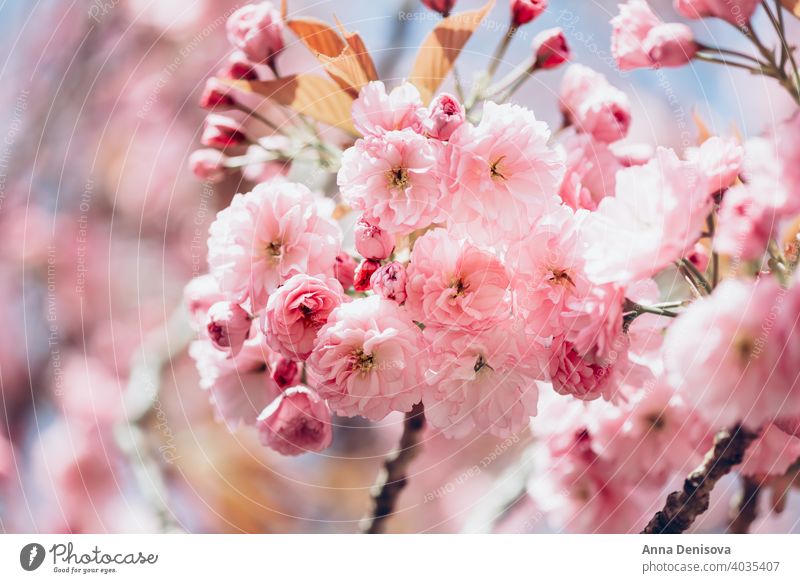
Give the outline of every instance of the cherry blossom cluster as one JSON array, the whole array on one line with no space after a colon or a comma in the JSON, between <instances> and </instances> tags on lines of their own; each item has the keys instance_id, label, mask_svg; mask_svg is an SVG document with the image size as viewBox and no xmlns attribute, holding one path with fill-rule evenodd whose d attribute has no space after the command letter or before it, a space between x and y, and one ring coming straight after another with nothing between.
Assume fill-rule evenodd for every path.
<instances>
[{"instance_id":1,"label":"cherry blossom cluster","mask_svg":"<svg viewBox=\"0 0 800 583\"><path fill-rule=\"evenodd\" d=\"M221 179L242 156L259 169L247 177L257 184L220 211L208 233L208 274L190 282L185 296L199 335L190 352L219 415L228 425L254 424L264 444L285 455L323 450L332 444L333 415L379 420L422 403L429 426L450 438L486 433L505 438L531 427L538 439L537 458L547 467L530 484L531 495L568 530L631 530L657 508L671 479L694 468L721 427L742 426L759 434L740 471L749 476L781 475L800 455L800 278L795 273L799 251L796 220L800 212L800 115L795 115L754 138L706 136L686 152L634 143L628 137L632 119L629 97L598 72L577 63L565 67L558 98L564 126L556 132L526 106L507 101L519 85L538 70L557 67L572 59L562 31L550 30L535 36L530 61L505 82L478 84L474 94L440 92L427 101L414 83L370 81L362 86L350 110L356 139L327 143L330 160L317 159L335 178L337 189L316 193L291 172L291 138L220 113L220 107L246 116L246 109L226 88L209 83L202 104L212 109L202 141L210 147L193 158L194 169L204 178ZM629 0L612 21L611 47L620 69L679 66L717 50L698 43L685 23L664 23L644 0ZM233 14L227 29L237 53L224 73L229 78L273 78L282 41L281 15L266 1ZM678 1L675 7L688 18L715 17L748 23L758 2ZM536 19L548 2L511 1L511 31ZM424 2L446 16L456 2ZM264 172L265 163L284 160L280 171Z\"/></svg>"}]
</instances>

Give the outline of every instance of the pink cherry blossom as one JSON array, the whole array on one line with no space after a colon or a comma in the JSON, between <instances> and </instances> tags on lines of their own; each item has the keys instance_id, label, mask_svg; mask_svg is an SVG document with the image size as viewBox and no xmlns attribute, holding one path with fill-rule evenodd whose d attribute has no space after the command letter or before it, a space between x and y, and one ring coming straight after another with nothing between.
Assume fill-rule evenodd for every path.
<instances>
[{"instance_id":1,"label":"pink cherry blossom","mask_svg":"<svg viewBox=\"0 0 800 583\"><path fill-rule=\"evenodd\" d=\"M519 238L544 211L557 189L563 174L563 160L559 152L548 144L550 132L546 124L536 119L533 112L517 105L486 102L480 123L476 126L464 124L449 139L449 153L448 190L451 194L446 220L482 241L491 242Z\"/></svg>"},{"instance_id":2,"label":"pink cherry blossom","mask_svg":"<svg viewBox=\"0 0 800 583\"><path fill-rule=\"evenodd\" d=\"M396 303L378 296L371 296L343 304L331 313L327 323L320 331L313 351L307 363L309 372L321 395L338 414L349 416L360 415L372 420L380 420L393 411L409 411L421 398L427 361L421 331Z\"/></svg>"},{"instance_id":3,"label":"pink cherry blossom","mask_svg":"<svg viewBox=\"0 0 800 583\"><path fill-rule=\"evenodd\" d=\"M224 295L220 290L216 279L210 273L193 278L185 287L183 296L184 302L190 317L190 321L194 329L199 329L205 322L208 311L213 304L224 299Z\"/></svg>"},{"instance_id":4,"label":"pink cherry blossom","mask_svg":"<svg viewBox=\"0 0 800 583\"><path fill-rule=\"evenodd\" d=\"M744 156L744 150L736 139L725 139L714 136L708 139L698 148L690 148L686 153L686 158L697 165L700 171L707 176L710 190L709 194L714 194L733 186L743 168Z\"/></svg>"},{"instance_id":5,"label":"pink cherry blossom","mask_svg":"<svg viewBox=\"0 0 800 583\"><path fill-rule=\"evenodd\" d=\"M257 422L261 443L284 455L294 456L309 452L319 452L330 446L332 439L331 415L327 404L313 389L300 385L288 389L282 393L268 406L259 415Z\"/></svg>"},{"instance_id":6,"label":"pink cherry blossom","mask_svg":"<svg viewBox=\"0 0 800 583\"><path fill-rule=\"evenodd\" d=\"M743 27L748 25L749 21L759 4L759 0L675 0L674 4L677 11L687 18L694 19L713 16L725 20L735 26Z\"/></svg>"},{"instance_id":7,"label":"pink cherry blossom","mask_svg":"<svg viewBox=\"0 0 800 583\"><path fill-rule=\"evenodd\" d=\"M434 229L416 241L407 271L406 308L413 319L428 326L469 330L479 330L488 328L509 317L511 308L509 290L510 279L507 270L496 256L468 241L461 241L444 229Z\"/></svg>"},{"instance_id":8,"label":"pink cherry blossom","mask_svg":"<svg viewBox=\"0 0 800 583\"><path fill-rule=\"evenodd\" d=\"M713 202L708 193L707 178L691 163L679 160L673 151L659 148L654 158L646 164L621 170L616 177L616 195L601 200L597 212L590 216L586 223L586 270L590 278L597 283L634 281L647 278L684 256L692 250L702 232Z\"/></svg>"},{"instance_id":9,"label":"pink cherry blossom","mask_svg":"<svg viewBox=\"0 0 800 583\"><path fill-rule=\"evenodd\" d=\"M423 398L426 416L432 426L441 430L445 436L460 438L476 432L488 432L499 437L508 437L526 427L531 416L536 415L538 392L535 378L542 373L538 367L544 350L529 343L519 329L515 329L508 323L477 333L444 333L426 327L425 336L430 338L432 348L435 353Z\"/></svg>"},{"instance_id":10,"label":"pink cherry blossom","mask_svg":"<svg viewBox=\"0 0 800 583\"><path fill-rule=\"evenodd\" d=\"M762 479L768 476L781 476L785 474L791 465L800 459L800 438L790 435L779 429L777 425L770 423L761 430L758 437L748 448L739 470L744 475Z\"/></svg>"},{"instance_id":11,"label":"pink cherry blossom","mask_svg":"<svg viewBox=\"0 0 800 583\"><path fill-rule=\"evenodd\" d=\"M403 304L406 299L407 274L404 266L397 261L393 261L386 264L379 268L371 277L371 289L377 294L387 299L394 301L399 304Z\"/></svg>"},{"instance_id":12,"label":"pink cherry blossom","mask_svg":"<svg viewBox=\"0 0 800 583\"><path fill-rule=\"evenodd\" d=\"M299 360L306 360L311 352L319 330L326 322L331 312L342 303L344 295L340 283L333 277L322 279L303 274L297 274L292 277L269 297L262 322L263 330L270 347L288 358Z\"/></svg>"},{"instance_id":13,"label":"pink cherry blossom","mask_svg":"<svg viewBox=\"0 0 800 583\"><path fill-rule=\"evenodd\" d=\"M437 220L440 214L440 174L438 169L440 153L433 142L409 129L401 131L392 131L358 140L355 145L344 152L338 178L338 183L345 201L355 209L367 212L377 226L391 233L404 235L414 230L426 227Z\"/></svg>"},{"instance_id":14,"label":"pink cherry blossom","mask_svg":"<svg viewBox=\"0 0 800 583\"><path fill-rule=\"evenodd\" d=\"M564 33L561 28L551 28L543 31L537 34L533 39L531 48L535 57L534 67L538 69L551 69L559 66L571 58L571 53Z\"/></svg>"},{"instance_id":15,"label":"pink cherry blossom","mask_svg":"<svg viewBox=\"0 0 800 583\"><path fill-rule=\"evenodd\" d=\"M716 234L713 242L714 250L725 255L750 261L763 256L771 237L777 226L777 217L773 208L769 207L753 185L739 185L726 191L720 206Z\"/></svg>"},{"instance_id":16,"label":"pink cherry blossom","mask_svg":"<svg viewBox=\"0 0 800 583\"><path fill-rule=\"evenodd\" d=\"M699 49L691 30L684 23L664 23L653 13L646 0L628 0L628 2L619 6L620 12L612 21L612 36L611 51L620 69L627 70L645 67L671 67L680 66L690 61Z\"/></svg>"},{"instance_id":17,"label":"pink cherry blossom","mask_svg":"<svg viewBox=\"0 0 800 583\"><path fill-rule=\"evenodd\" d=\"M569 67L562 81L560 92L560 106L566 121L574 126L577 131L591 134L595 140L608 143L618 141L627 135L631 122L630 104L626 95L608 82L605 76L583 65L574 64Z\"/></svg>"},{"instance_id":18,"label":"pink cherry blossom","mask_svg":"<svg viewBox=\"0 0 800 583\"><path fill-rule=\"evenodd\" d=\"M334 274L336 278L342 286L344 290L347 290L353 286L355 273L358 264L357 260L347 253L345 252L340 252L336 258L334 266Z\"/></svg>"},{"instance_id":19,"label":"pink cherry blossom","mask_svg":"<svg viewBox=\"0 0 800 583\"><path fill-rule=\"evenodd\" d=\"M543 13L548 8L549 0L510 0L509 4L512 15L512 26L517 27L529 23Z\"/></svg>"},{"instance_id":20,"label":"pink cherry blossom","mask_svg":"<svg viewBox=\"0 0 800 583\"><path fill-rule=\"evenodd\" d=\"M280 13L271 2L265 1L260 3L244 5L229 17L226 25L229 42L236 48L244 53L252 61L258 63L272 62L284 46L282 35L284 25Z\"/></svg>"},{"instance_id":21,"label":"pink cherry blossom","mask_svg":"<svg viewBox=\"0 0 800 583\"><path fill-rule=\"evenodd\" d=\"M728 278L715 289L712 295L696 301L687 308L668 330L664 350L665 363L674 384L681 387L684 400L708 414L708 420L715 426L729 426L741 422L754 429L779 415L790 416L800 413L800 381L793 356L800 354L797 337L800 287L795 283L787 292L769 276L754 283Z\"/></svg>"},{"instance_id":22,"label":"pink cherry blossom","mask_svg":"<svg viewBox=\"0 0 800 583\"><path fill-rule=\"evenodd\" d=\"M654 67L676 67L684 65L693 59L699 48L689 27L682 23L663 23L654 27L648 34L644 43L643 49Z\"/></svg>"},{"instance_id":23,"label":"pink cherry blossom","mask_svg":"<svg viewBox=\"0 0 800 583\"><path fill-rule=\"evenodd\" d=\"M464 123L466 118L465 108L455 97L447 93L441 93L434 100L428 108L427 114L422 123L422 127L428 137L443 141L447 141L456 129Z\"/></svg>"},{"instance_id":24,"label":"pink cherry blossom","mask_svg":"<svg viewBox=\"0 0 800 583\"><path fill-rule=\"evenodd\" d=\"M356 129L365 136L372 135L379 135L389 131L409 129L420 130L421 117L424 112L423 106L419 92L413 84L404 82L387 94L385 86L382 81L371 81L362 88L357 99L353 102L352 111L353 121Z\"/></svg>"},{"instance_id":25,"label":"pink cherry blossom","mask_svg":"<svg viewBox=\"0 0 800 583\"><path fill-rule=\"evenodd\" d=\"M388 257L393 251L395 246L394 237L381 228L371 224L363 218L357 222L354 233L356 250L366 259L382 260Z\"/></svg>"},{"instance_id":26,"label":"pink cherry blossom","mask_svg":"<svg viewBox=\"0 0 800 583\"><path fill-rule=\"evenodd\" d=\"M208 312L206 327L209 339L217 349L236 355L241 349L245 341L249 336L253 317L239 305L233 302L221 301L212 305Z\"/></svg>"},{"instance_id":27,"label":"pink cherry blossom","mask_svg":"<svg viewBox=\"0 0 800 583\"><path fill-rule=\"evenodd\" d=\"M294 274L301 273L331 276L339 249L341 234L336 224L319 213L312 193L302 184L274 181L258 185L251 193L235 195L230 206L220 211L210 229L208 262L212 273L229 299L241 304L249 300L254 312L266 306L267 296Z\"/></svg>"},{"instance_id":28,"label":"pink cherry blossom","mask_svg":"<svg viewBox=\"0 0 800 583\"><path fill-rule=\"evenodd\" d=\"M227 158L222 152L212 148L205 148L194 151L190 156L189 161L190 169L196 177L202 180L207 180L213 183L217 183L223 180L227 174L227 170L225 166L225 162Z\"/></svg>"},{"instance_id":29,"label":"pink cherry blossom","mask_svg":"<svg viewBox=\"0 0 800 583\"><path fill-rule=\"evenodd\" d=\"M356 292L365 292L371 289L371 284L372 276L377 272L380 267L380 262L372 259L368 259L363 261L355 268L353 286Z\"/></svg>"},{"instance_id":30,"label":"pink cherry blossom","mask_svg":"<svg viewBox=\"0 0 800 583\"><path fill-rule=\"evenodd\" d=\"M581 209L595 210L600 201L607 196L613 195L616 187L616 174L623 166L619 161L616 155L606 143L594 140L590 134L578 134L567 140L564 145L566 152L566 171L559 192L560 196L564 203L576 210Z\"/></svg>"}]
</instances>

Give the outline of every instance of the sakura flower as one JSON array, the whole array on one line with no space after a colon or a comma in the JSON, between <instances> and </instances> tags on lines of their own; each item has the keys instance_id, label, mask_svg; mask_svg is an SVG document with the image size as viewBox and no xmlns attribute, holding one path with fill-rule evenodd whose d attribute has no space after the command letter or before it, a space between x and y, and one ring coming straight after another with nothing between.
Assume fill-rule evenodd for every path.
<instances>
[{"instance_id":1,"label":"sakura flower","mask_svg":"<svg viewBox=\"0 0 800 583\"><path fill-rule=\"evenodd\" d=\"M650 30L645 40L643 48L649 58L652 67L677 67L685 64L692 60L699 49L699 45L695 41L691 29L683 23L662 23Z\"/></svg>"},{"instance_id":2,"label":"sakura flower","mask_svg":"<svg viewBox=\"0 0 800 583\"><path fill-rule=\"evenodd\" d=\"M345 201L355 209L367 212L377 226L391 233L404 234L428 226L437 220L440 213L440 177L438 169L439 152L431 141L409 129L401 131L389 131L382 135L366 137L357 141L355 145L344 152L341 167L338 174L338 183Z\"/></svg>"},{"instance_id":3,"label":"sakura flower","mask_svg":"<svg viewBox=\"0 0 800 583\"><path fill-rule=\"evenodd\" d=\"M715 289L712 295L693 302L668 330L664 348L665 363L674 385L681 387L683 396L689 404L709 413L709 421L715 426L729 426L740 423L754 429L779 416L792 416L800 413L800 383L794 358L800 351L797 338L800 287L796 283L788 290L784 290L771 277L753 283L727 278Z\"/></svg>"},{"instance_id":4,"label":"sakura flower","mask_svg":"<svg viewBox=\"0 0 800 583\"><path fill-rule=\"evenodd\" d=\"M686 153L687 160L696 164L700 172L707 176L711 195L724 190L734 185L743 166L744 156L744 150L736 139L725 139L714 136L708 139L698 148L690 148Z\"/></svg>"},{"instance_id":5,"label":"sakura flower","mask_svg":"<svg viewBox=\"0 0 800 583\"><path fill-rule=\"evenodd\" d=\"M777 226L777 217L774 209L768 206L756 186L747 184L734 187L727 191L720 205L717 228L713 243L714 250L719 253L749 261L759 259L765 252L769 241Z\"/></svg>"},{"instance_id":6,"label":"sakura flower","mask_svg":"<svg viewBox=\"0 0 800 583\"><path fill-rule=\"evenodd\" d=\"M759 436L748 448L739 470L744 476L752 476L763 479L767 476L781 476L786 473L790 466L800 458L800 438L786 433L770 422L761 430Z\"/></svg>"},{"instance_id":7,"label":"sakura flower","mask_svg":"<svg viewBox=\"0 0 800 583\"><path fill-rule=\"evenodd\" d=\"M228 18L226 26L229 42L236 48L242 51L249 60L258 63L268 63L273 61L284 45L282 34L284 25L280 13L271 2L265 1L254 4L249 4L241 7Z\"/></svg>"},{"instance_id":8,"label":"sakura flower","mask_svg":"<svg viewBox=\"0 0 800 583\"><path fill-rule=\"evenodd\" d=\"M675 0L674 4L677 11L687 18L695 19L706 17L715 17L723 19L735 26L743 27L748 24L759 3L759 0Z\"/></svg>"},{"instance_id":9,"label":"sakura flower","mask_svg":"<svg viewBox=\"0 0 800 583\"><path fill-rule=\"evenodd\" d=\"M311 352L319 330L326 322L331 312L342 303L344 295L340 283L334 278L330 277L322 279L303 274L298 274L293 276L269 297L262 322L263 330L270 347L288 358L299 360L306 360Z\"/></svg>"},{"instance_id":10,"label":"sakura flower","mask_svg":"<svg viewBox=\"0 0 800 583\"><path fill-rule=\"evenodd\" d=\"M559 192L560 196L565 204L576 210L581 209L596 210L598 204L605 197L614 194L616 183L616 174L623 166L618 160L616 155L606 143L595 141L590 134L579 134L574 136L565 143L566 157L566 171Z\"/></svg>"},{"instance_id":11,"label":"sakura flower","mask_svg":"<svg viewBox=\"0 0 800 583\"><path fill-rule=\"evenodd\" d=\"M441 93L434 100L428 109L428 113L422 122L422 127L426 134L431 138L443 141L447 141L456 129L464 123L466 118L465 108L455 97L447 93Z\"/></svg>"},{"instance_id":12,"label":"sakura flower","mask_svg":"<svg viewBox=\"0 0 800 583\"><path fill-rule=\"evenodd\" d=\"M406 286L406 308L413 319L428 326L466 330L479 330L489 328L510 315L510 308L508 290L510 282L508 272L498 258L467 240L461 241L445 229L434 229L416 241L407 271L408 280Z\"/></svg>"},{"instance_id":13,"label":"sakura flower","mask_svg":"<svg viewBox=\"0 0 800 583\"><path fill-rule=\"evenodd\" d=\"M581 222L587 213L583 211L577 214L568 207L562 206L557 210L542 217L532 228L530 233L509 249L506 260L510 273L516 311L526 324L526 330L529 334L545 337L559 334L565 326L564 316L570 298L581 298L588 293L590 285L583 272L583 259L579 236Z\"/></svg>"},{"instance_id":14,"label":"sakura flower","mask_svg":"<svg viewBox=\"0 0 800 583\"><path fill-rule=\"evenodd\" d=\"M206 146L222 150L236 148L247 144L249 140L245 129L241 122L233 116L213 113L207 116L205 122L204 130L201 136L201 143Z\"/></svg>"},{"instance_id":15,"label":"sakura flower","mask_svg":"<svg viewBox=\"0 0 800 583\"><path fill-rule=\"evenodd\" d=\"M550 132L546 124L537 120L531 111L516 105L487 102L480 122L476 127L465 123L450 137L450 158L447 190L451 193L448 222L484 242L491 242L519 238L550 204L552 194L557 190L563 171L563 161L559 152L548 144Z\"/></svg>"},{"instance_id":16,"label":"sakura flower","mask_svg":"<svg viewBox=\"0 0 800 583\"><path fill-rule=\"evenodd\" d=\"M394 261L386 264L379 268L371 277L371 289L377 294L387 299L394 301L399 304L403 304L407 296L406 292L407 278L405 267L399 262Z\"/></svg>"},{"instance_id":17,"label":"sakura flower","mask_svg":"<svg viewBox=\"0 0 800 583\"><path fill-rule=\"evenodd\" d=\"M537 34L532 41L532 49L534 56L534 69L550 69L555 68L567 61L572 57L562 28L551 28L543 31Z\"/></svg>"},{"instance_id":18,"label":"sakura flower","mask_svg":"<svg viewBox=\"0 0 800 583\"><path fill-rule=\"evenodd\" d=\"M462 438L473 432L488 432L499 437L507 437L523 429L537 410L538 389L535 381L540 372L535 363L540 362L543 350L525 341L524 335L507 324L477 333L442 333L427 327L424 335L431 338L431 345L436 355L433 359L426 389L423 395L426 417L432 426L439 429L448 437Z\"/></svg>"},{"instance_id":19,"label":"sakura flower","mask_svg":"<svg viewBox=\"0 0 800 583\"><path fill-rule=\"evenodd\" d=\"M224 351L228 351L235 356L241 349L245 341L249 337L252 318L241 306L233 302L221 301L212 305L208 312L206 328L212 344L218 349Z\"/></svg>"},{"instance_id":20,"label":"sakura flower","mask_svg":"<svg viewBox=\"0 0 800 583\"><path fill-rule=\"evenodd\" d=\"M560 107L566 121L574 126L577 131L590 134L595 140L608 143L618 141L627 135L631 122L630 104L626 95L608 82L605 76L583 65L573 64L567 70L560 87Z\"/></svg>"},{"instance_id":21,"label":"sakura flower","mask_svg":"<svg viewBox=\"0 0 800 583\"><path fill-rule=\"evenodd\" d=\"M372 420L380 420L393 411L409 411L421 398L427 361L421 331L397 304L378 296L370 296L341 305L330 314L327 324L320 330L314 349L307 363L309 374L316 383L320 394L338 414L348 416L360 415Z\"/></svg>"},{"instance_id":22,"label":"sakura flower","mask_svg":"<svg viewBox=\"0 0 800 583\"><path fill-rule=\"evenodd\" d=\"M220 211L210 229L208 260L211 272L217 280L221 289L230 300L242 304L249 299L254 313L266 305L268 295L293 275L300 273L328 276L333 275L334 265L339 249L341 235L337 225L319 214L312 193L302 184L274 181L261 184L249 193L235 195L229 207Z\"/></svg>"},{"instance_id":23,"label":"sakura flower","mask_svg":"<svg viewBox=\"0 0 800 583\"><path fill-rule=\"evenodd\" d=\"M203 325L207 316L208 311L213 304L224 299L224 295L220 290L216 280L211 274L206 274L194 278L185 286L183 295L184 303L189 313L191 323L193 328L197 329Z\"/></svg>"},{"instance_id":24,"label":"sakura flower","mask_svg":"<svg viewBox=\"0 0 800 583\"><path fill-rule=\"evenodd\" d=\"M353 102L352 109L353 122L357 130L365 136L372 135L379 135L389 131L409 129L418 130L424 109L418 89L412 83L404 82L387 94L385 86L382 81L371 81L362 88L357 99Z\"/></svg>"},{"instance_id":25,"label":"sakura flower","mask_svg":"<svg viewBox=\"0 0 800 583\"><path fill-rule=\"evenodd\" d=\"M202 180L207 180L213 183L218 183L224 179L228 171L225 165L227 158L222 152L212 148L205 148L194 151L189 158L189 165L191 170L196 177Z\"/></svg>"},{"instance_id":26,"label":"sakura flower","mask_svg":"<svg viewBox=\"0 0 800 583\"><path fill-rule=\"evenodd\" d=\"M581 400L590 401L600 398L610 401L624 400L625 396L621 384L623 380L633 384L637 381L633 379L645 378L637 365L631 363L628 357L628 338L619 336L620 344L609 359L597 360L581 353L574 344L561 337L553 341L551 358L549 362L549 377L556 392L563 395L570 395ZM637 371L637 377L632 376L631 371Z\"/></svg>"},{"instance_id":27,"label":"sakura flower","mask_svg":"<svg viewBox=\"0 0 800 583\"><path fill-rule=\"evenodd\" d=\"M379 227L372 225L362 217L356 225L354 234L356 250L366 259L382 260L388 257L394 251L394 237Z\"/></svg>"},{"instance_id":28,"label":"sakura flower","mask_svg":"<svg viewBox=\"0 0 800 583\"><path fill-rule=\"evenodd\" d=\"M622 169L616 175L616 196L602 199L597 210L586 222L586 270L590 279L597 283L634 281L647 278L689 253L699 238L713 202L708 193L707 179L699 172L694 164L679 160L672 150L659 148L654 158L645 165Z\"/></svg>"},{"instance_id":29,"label":"sakura flower","mask_svg":"<svg viewBox=\"0 0 800 583\"><path fill-rule=\"evenodd\" d=\"M327 404L313 389L300 385L287 389L259 414L257 422L261 443L284 455L293 456L308 452L319 452L330 446L332 439L331 415Z\"/></svg>"},{"instance_id":30,"label":"sakura flower","mask_svg":"<svg viewBox=\"0 0 800 583\"><path fill-rule=\"evenodd\" d=\"M548 8L549 0L510 0L509 3L512 15L512 26L517 27L529 23L543 13Z\"/></svg>"},{"instance_id":31,"label":"sakura flower","mask_svg":"<svg viewBox=\"0 0 800 583\"><path fill-rule=\"evenodd\" d=\"M276 354L270 360L271 378L279 388L284 389L295 385L300 382L302 375L302 367L295 361Z\"/></svg>"},{"instance_id":32,"label":"sakura flower","mask_svg":"<svg viewBox=\"0 0 800 583\"><path fill-rule=\"evenodd\" d=\"M357 260L345 252L340 252L336 258L334 266L334 274L336 278L342 286L344 290L346 290L352 287L354 282L355 271L358 265Z\"/></svg>"}]
</instances>

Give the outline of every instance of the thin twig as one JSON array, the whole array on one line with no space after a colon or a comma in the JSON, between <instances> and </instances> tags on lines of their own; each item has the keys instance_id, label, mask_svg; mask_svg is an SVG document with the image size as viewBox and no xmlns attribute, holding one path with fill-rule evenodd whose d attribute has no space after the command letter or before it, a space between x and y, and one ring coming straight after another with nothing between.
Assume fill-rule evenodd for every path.
<instances>
[{"instance_id":1,"label":"thin twig","mask_svg":"<svg viewBox=\"0 0 800 583\"><path fill-rule=\"evenodd\" d=\"M400 493L406 485L408 468L413 459L418 455L421 449L420 443L425 424L424 409L422 403L418 403L410 412L406 413L403 426L403 431L397 449L385 459L383 468L372 490L372 499L373 507L370 515L362 521L361 529L363 533L372 534L384 533L387 519L394 513Z\"/></svg>"},{"instance_id":2,"label":"thin twig","mask_svg":"<svg viewBox=\"0 0 800 583\"><path fill-rule=\"evenodd\" d=\"M718 481L741 462L750 443L756 438L755 434L740 426L720 431L715 437L713 449L708 452L702 464L688 476L684 482L683 489L669 494L663 509L657 512L644 529L641 534L678 534L687 530L693 523L696 518L708 509L711 492Z\"/></svg>"},{"instance_id":3,"label":"thin twig","mask_svg":"<svg viewBox=\"0 0 800 583\"><path fill-rule=\"evenodd\" d=\"M735 499L731 509L730 521L727 532L737 534L745 534L749 532L751 527L757 516L757 509L760 491L760 485L758 481L748 477L742 477L742 491Z\"/></svg>"}]
</instances>

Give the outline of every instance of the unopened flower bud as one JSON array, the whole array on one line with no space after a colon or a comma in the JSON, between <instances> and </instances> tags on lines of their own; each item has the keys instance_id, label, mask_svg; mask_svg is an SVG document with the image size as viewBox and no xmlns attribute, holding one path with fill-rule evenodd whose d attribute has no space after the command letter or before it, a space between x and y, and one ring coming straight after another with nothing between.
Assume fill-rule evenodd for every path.
<instances>
[{"instance_id":1,"label":"unopened flower bud","mask_svg":"<svg viewBox=\"0 0 800 583\"><path fill-rule=\"evenodd\" d=\"M389 233L377 226L371 224L362 218L358 222L355 227L355 245L357 250L364 258L368 259L381 260L386 258L394 251L394 239Z\"/></svg>"},{"instance_id":2,"label":"unopened flower bud","mask_svg":"<svg viewBox=\"0 0 800 583\"><path fill-rule=\"evenodd\" d=\"M260 79L254 64L248 60L246 55L240 51L236 51L229 57L227 65L222 68L217 74L221 77L236 80L245 80L250 81Z\"/></svg>"},{"instance_id":3,"label":"unopened flower bud","mask_svg":"<svg viewBox=\"0 0 800 583\"><path fill-rule=\"evenodd\" d=\"M263 410L256 421L261 443L284 455L298 455L310 451L317 452L326 449L332 441L331 415L327 404L315 390L299 385L288 389Z\"/></svg>"},{"instance_id":4,"label":"unopened flower bud","mask_svg":"<svg viewBox=\"0 0 800 583\"><path fill-rule=\"evenodd\" d=\"M465 108L455 97L447 93L441 93L434 99L429 108L427 116L423 122L423 127L428 136L434 139L443 141L447 141L456 129L462 125L466 118Z\"/></svg>"},{"instance_id":5,"label":"unopened flower bud","mask_svg":"<svg viewBox=\"0 0 800 583\"><path fill-rule=\"evenodd\" d=\"M236 48L242 51L248 59L256 63L271 63L283 48L284 44L282 35L284 26L280 13L271 2L266 1L255 4L246 5L237 10L227 20L227 33L229 42Z\"/></svg>"},{"instance_id":6,"label":"unopened flower bud","mask_svg":"<svg viewBox=\"0 0 800 583\"><path fill-rule=\"evenodd\" d=\"M300 381L301 375L301 370L296 361L285 357L279 357L277 361L273 364L271 377L281 389L296 385Z\"/></svg>"},{"instance_id":7,"label":"unopened flower bud","mask_svg":"<svg viewBox=\"0 0 800 583\"><path fill-rule=\"evenodd\" d=\"M548 0L510 0L510 7L512 15L512 26L517 27L528 23L535 19L547 9L548 5Z\"/></svg>"},{"instance_id":8,"label":"unopened flower bud","mask_svg":"<svg viewBox=\"0 0 800 583\"><path fill-rule=\"evenodd\" d=\"M423 4L430 9L439 13L445 17L449 16L455 4L456 0L422 0Z\"/></svg>"},{"instance_id":9,"label":"unopened flower bud","mask_svg":"<svg viewBox=\"0 0 800 583\"><path fill-rule=\"evenodd\" d=\"M407 274L404 266L398 262L394 261L382 266L372 275L371 282L372 290L377 294L387 299L395 301L399 304L403 304L407 297L406 292Z\"/></svg>"},{"instance_id":10,"label":"unopened flower bud","mask_svg":"<svg viewBox=\"0 0 800 583\"><path fill-rule=\"evenodd\" d=\"M206 119L204 130L201 137L201 143L206 146L214 148L223 149L242 145L247 142L247 137L240 123L230 117L217 114L209 114Z\"/></svg>"},{"instance_id":11,"label":"unopened flower bud","mask_svg":"<svg viewBox=\"0 0 800 583\"><path fill-rule=\"evenodd\" d=\"M198 329L203 325L209 310L213 304L224 299L224 295L220 290L216 278L209 274L205 274L194 278L185 286L183 295L184 303L189 313L191 323L194 329Z\"/></svg>"},{"instance_id":12,"label":"unopened flower bud","mask_svg":"<svg viewBox=\"0 0 800 583\"><path fill-rule=\"evenodd\" d=\"M231 94L231 87L215 78L210 78L207 81L199 103L202 108L207 109L229 109L235 106L236 102Z\"/></svg>"},{"instance_id":13,"label":"unopened flower bud","mask_svg":"<svg viewBox=\"0 0 800 583\"><path fill-rule=\"evenodd\" d=\"M708 267L709 261L709 253L707 248L703 244L698 242L686 258L689 261L696 267L699 272L704 273Z\"/></svg>"},{"instance_id":14,"label":"unopened flower bud","mask_svg":"<svg viewBox=\"0 0 800 583\"><path fill-rule=\"evenodd\" d=\"M369 260L369 259L362 262L355 270L353 287L357 291L361 292L368 291L371 287L371 277L380 267L380 262L375 260Z\"/></svg>"},{"instance_id":15,"label":"unopened flower bud","mask_svg":"<svg viewBox=\"0 0 800 583\"><path fill-rule=\"evenodd\" d=\"M542 31L533 38L532 49L535 56L534 69L551 69L557 67L570 59L571 55L565 36L561 28L553 28Z\"/></svg>"},{"instance_id":16,"label":"unopened flower bud","mask_svg":"<svg viewBox=\"0 0 800 583\"><path fill-rule=\"evenodd\" d=\"M652 62L653 66L660 67L677 67L685 64L692 60L699 49L690 28L683 23L665 23L654 27L648 34L644 42L643 48Z\"/></svg>"},{"instance_id":17,"label":"unopened flower bud","mask_svg":"<svg viewBox=\"0 0 800 583\"><path fill-rule=\"evenodd\" d=\"M206 180L210 182L215 183L222 181L227 173L227 169L225 165L227 158L223 153L218 150L211 148L195 150L189 157L189 165L191 170L196 177L201 180Z\"/></svg>"},{"instance_id":18,"label":"unopened flower bud","mask_svg":"<svg viewBox=\"0 0 800 583\"><path fill-rule=\"evenodd\" d=\"M216 303L209 309L206 326L209 337L213 345L219 350L230 351L232 355L237 355L250 333L252 318L241 306L233 302L222 301Z\"/></svg>"},{"instance_id":19,"label":"unopened flower bud","mask_svg":"<svg viewBox=\"0 0 800 583\"><path fill-rule=\"evenodd\" d=\"M343 251L336 257L336 261L334 265L334 274L336 278L342 286L345 291L352 287L354 283L355 271L358 265L357 260L347 253Z\"/></svg>"}]
</instances>

